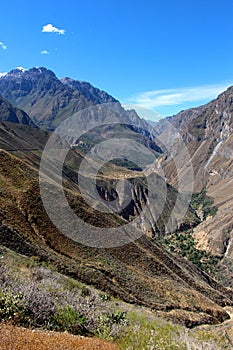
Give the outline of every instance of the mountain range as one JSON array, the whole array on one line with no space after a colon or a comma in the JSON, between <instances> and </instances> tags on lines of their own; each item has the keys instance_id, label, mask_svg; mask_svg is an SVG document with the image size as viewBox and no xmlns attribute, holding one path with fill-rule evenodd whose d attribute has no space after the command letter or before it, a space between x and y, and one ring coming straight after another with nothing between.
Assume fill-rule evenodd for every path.
<instances>
[{"instance_id":1,"label":"mountain range","mask_svg":"<svg viewBox=\"0 0 233 350\"><path fill-rule=\"evenodd\" d=\"M94 87L89 83L78 81L68 78L58 79L52 71L42 67L40 68L33 68L28 70L20 69L14 69L2 77L0 81L0 94L14 105L28 113L33 121L39 125L48 129L53 129L69 116L80 110L100 103L113 102L118 101L106 93Z\"/></svg>"},{"instance_id":2,"label":"mountain range","mask_svg":"<svg viewBox=\"0 0 233 350\"><path fill-rule=\"evenodd\" d=\"M215 100L202 107L185 111L161 121L153 127L140 117L133 111L125 111L116 99L85 82L76 81L69 78L58 79L54 73L44 68L34 68L27 70L15 69L0 78L0 170L1 195L0 212L0 244L20 254L37 257L53 265L58 271L95 287L127 302L142 305L155 311L158 315L183 324L189 327L207 323L214 324L222 322L229 317L223 307L227 305L233 305L232 276L231 263L232 255L232 218L230 214L233 206L232 185L233 170L232 165L232 134L233 88L230 88ZM88 108L108 103L116 105L116 117L120 112L123 117L117 136L129 137L132 141L137 141L153 154L155 163L146 170L155 185L157 202L163 201L164 189L166 185L167 198L163 210L155 227L149 216L139 226L144 234L138 239L122 247L98 248L87 247L63 235L50 220L43 206L40 194L39 181L39 170L42 151L53 130L69 117ZM69 141L72 146L66 157L63 169L63 183L65 195L73 211L86 222L97 227L119 227L140 216L149 201L148 192L149 187L141 171L125 159L124 162L109 163L100 171L96 187L101 197L108 203L124 196L124 191L117 187L118 180L123 177L130 181L132 199L124 209L112 214L102 212L88 206L80 193L79 182L79 167L84 157L97 143L113 137L114 133L111 127L104 127L84 136L82 143L74 137ZM194 177L194 195L183 218L174 217L175 227L174 231L181 237L188 231L193 231L196 248L221 258L219 269L228 268L228 274L216 280L183 257L165 249L157 239L170 234L166 229L179 195L176 166L173 160L180 137L185 143L192 162ZM56 203L56 191L57 181L55 176L49 190ZM161 180L159 169L161 164L165 174L166 182ZM91 183L91 175L84 174L87 184ZM203 214L207 199L209 211L207 215ZM163 144L157 140L166 140L167 149L163 149ZM182 173L186 172L185 165L178 170ZM101 124L106 121L101 113ZM217 208L214 213L210 210L213 206ZM181 210L181 200L177 207ZM92 162L93 169L98 166Z\"/></svg>"}]
</instances>

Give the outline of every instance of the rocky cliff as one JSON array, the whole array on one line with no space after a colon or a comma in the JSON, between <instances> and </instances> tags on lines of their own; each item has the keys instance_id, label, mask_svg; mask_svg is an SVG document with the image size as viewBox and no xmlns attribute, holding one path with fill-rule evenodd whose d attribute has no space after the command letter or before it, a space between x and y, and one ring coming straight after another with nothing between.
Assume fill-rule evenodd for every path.
<instances>
[{"instance_id":1,"label":"rocky cliff","mask_svg":"<svg viewBox=\"0 0 233 350\"><path fill-rule=\"evenodd\" d=\"M221 273L221 278L231 284L232 269L233 223L232 213L233 203L233 159L232 155L233 145L233 87L230 87L211 102L203 106L183 111L176 115L160 122L156 127L156 130L167 139L170 146L168 158L164 163L164 167L168 181L176 187L177 181L177 172L171 158L175 148L176 140L180 138L184 141L187 147L193 167L194 175L194 190L197 194L206 188L207 194L214 199L213 204L218 210L213 215L209 215L201 224L196 227L194 231L197 247L208 251L222 258L223 269L229 273ZM176 128L176 132L169 133L169 124Z\"/></svg>"}]
</instances>

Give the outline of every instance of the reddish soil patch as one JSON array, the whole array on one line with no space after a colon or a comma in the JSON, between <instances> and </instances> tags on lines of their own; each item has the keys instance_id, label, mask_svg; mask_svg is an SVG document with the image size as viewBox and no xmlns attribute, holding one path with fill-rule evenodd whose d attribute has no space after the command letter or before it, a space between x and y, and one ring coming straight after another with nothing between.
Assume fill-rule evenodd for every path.
<instances>
[{"instance_id":1,"label":"reddish soil patch","mask_svg":"<svg viewBox=\"0 0 233 350\"><path fill-rule=\"evenodd\" d=\"M45 332L38 330L32 330L16 327L10 325L0 324L0 349L3 350L71 350L117 350L118 348L116 345L96 338L89 338L78 336L74 336L70 334L66 333Z\"/></svg>"}]
</instances>

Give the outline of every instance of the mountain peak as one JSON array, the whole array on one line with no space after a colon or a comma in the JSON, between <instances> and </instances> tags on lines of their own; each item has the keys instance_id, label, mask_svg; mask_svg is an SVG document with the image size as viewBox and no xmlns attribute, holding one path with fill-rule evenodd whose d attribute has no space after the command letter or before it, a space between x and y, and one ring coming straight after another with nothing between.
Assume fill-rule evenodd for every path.
<instances>
[{"instance_id":1,"label":"mountain peak","mask_svg":"<svg viewBox=\"0 0 233 350\"><path fill-rule=\"evenodd\" d=\"M32 77L37 76L42 74L45 75L49 75L55 77L57 76L52 71L47 69L48 68L40 67L35 67L28 69L21 67L17 67L7 73L0 73L0 78L3 77L6 79L10 77L11 78L18 77L27 79L31 79Z\"/></svg>"},{"instance_id":2,"label":"mountain peak","mask_svg":"<svg viewBox=\"0 0 233 350\"><path fill-rule=\"evenodd\" d=\"M88 82L79 80L75 80L71 78L67 77L59 79L63 84L64 85L76 91L78 91L84 95L88 100L95 102L95 104L108 103L119 102L116 99L104 91L97 88Z\"/></svg>"},{"instance_id":3,"label":"mountain peak","mask_svg":"<svg viewBox=\"0 0 233 350\"><path fill-rule=\"evenodd\" d=\"M17 67L15 68L9 72L5 74L4 75L4 76L13 75L20 75L26 72L27 71L29 71L25 68L21 67Z\"/></svg>"},{"instance_id":4,"label":"mountain peak","mask_svg":"<svg viewBox=\"0 0 233 350\"><path fill-rule=\"evenodd\" d=\"M27 69L23 67L19 67L21 66L17 67L16 68L16 69L22 72L28 71L27 70Z\"/></svg>"},{"instance_id":5,"label":"mountain peak","mask_svg":"<svg viewBox=\"0 0 233 350\"><path fill-rule=\"evenodd\" d=\"M6 77L9 76L13 76L22 75L22 73L24 73L28 70L22 67L17 67L13 69L9 72L1 72L0 74L0 78Z\"/></svg>"},{"instance_id":6,"label":"mountain peak","mask_svg":"<svg viewBox=\"0 0 233 350\"><path fill-rule=\"evenodd\" d=\"M1 76L0 83L0 94L14 105L26 111L36 123L45 127L52 129L59 124L63 120L82 109L98 104L118 101L105 92L93 86L88 82L77 81L69 78L58 79L54 72L44 67L34 67L27 70L23 67L19 67ZM29 94L31 99L29 103L28 98Z\"/></svg>"},{"instance_id":7,"label":"mountain peak","mask_svg":"<svg viewBox=\"0 0 233 350\"><path fill-rule=\"evenodd\" d=\"M55 73L51 70L48 69L44 67L34 67L28 70L30 71L28 72L33 73L45 74L56 77Z\"/></svg>"}]
</instances>

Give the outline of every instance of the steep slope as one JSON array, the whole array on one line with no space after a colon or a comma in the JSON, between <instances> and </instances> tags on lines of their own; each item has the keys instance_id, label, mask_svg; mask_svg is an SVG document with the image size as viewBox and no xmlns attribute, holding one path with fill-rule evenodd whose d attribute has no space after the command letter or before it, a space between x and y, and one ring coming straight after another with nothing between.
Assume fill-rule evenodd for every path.
<instances>
[{"instance_id":1,"label":"steep slope","mask_svg":"<svg viewBox=\"0 0 233 350\"><path fill-rule=\"evenodd\" d=\"M77 124L79 129L88 122L88 127L97 121L104 125L109 120L121 121L123 124L118 124L116 129L112 125L95 129L93 133L86 136L89 140L89 146L94 146L97 139L100 144L95 146L100 148L100 152L104 158L111 149L109 146L102 148L101 143L105 145L105 141L116 139L116 145L119 149L119 139L126 137L130 140L138 142L132 144L132 146L125 145L131 158L131 152L135 153L137 144L144 145L138 148L134 159L145 162L148 157L147 147L150 149L149 158L149 162L153 162L161 153L160 149L153 141L149 132L140 128L131 126L127 124L130 120L127 111L126 113L118 103L114 108L98 108L93 114L93 110L84 112L78 116ZM136 163L130 163L127 159L123 160L116 159L116 163L120 162L121 166L107 166L108 170L112 175L106 174L106 179L101 179L97 187L101 196L108 201L117 200L118 196L125 202L127 195L120 188L116 191L118 176L121 172L120 179L126 176L132 187L131 194L132 199L126 208L122 209L118 206L117 210L124 219L129 220L133 217L140 215L149 201L147 182L143 179L143 175L140 171L130 172L126 175L127 167L139 169ZM14 123L4 123L0 124L0 147L23 157L25 152L29 161L32 154L34 158L33 162L37 161L37 167L39 167L39 153L43 148L49 135L38 128L36 132L30 129ZM151 208L146 218L140 223L143 227L144 232L152 236L159 232L165 232L167 223L171 215L174 206L177 200L177 193L171 186L166 190L166 185L160 177L152 173L149 180L154 183L154 192L157 196L157 201L163 203L164 191L168 191L168 197L156 226L153 217L157 213ZM73 179L73 186L78 186L78 169L82 157L79 152L73 151L70 160L70 166L66 169L66 173ZM191 227L195 226L198 219L195 213L192 209L187 207L187 214L184 218L176 210L174 221L180 224L184 224ZM76 131L74 128L74 137L68 139L75 149L81 149L82 152L86 150L82 147L78 147L80 142L75 139ZM178 202L178 207L181 208L184 204ZM135 124L139 118L136 114L135 119ZM93 166L98 169L98 162ZM60 130L64 131L63 126Z\"/></svg>"},{"instance_id":2,"label":"steep slope","mask_svg":"<svg viewBox=\"0 0 233 350\"><path fill-rule=\"evenodd\" d=\"M51 130L55 129L59 124L77 112L86 108L105 103L110 104L116 104L120 105L117 100L105 92L93 86L87 82L77 81L70 78L63 78L59 80L51 70L42 67L40 68L32 68L28 70L20 68L15 69L6 74L0 76L0 94L14 105L26 111L36 124L46 129ZM152 131L151 126L144 120L140 118L135 111L124 111L122 107L120 112L125 118L124 122L136 125L141 129L142 134L143 130Z\"/></svg>"},{"instance_id":3,"label":"steep slope","mask_svg":"<svg viewBox=\"0 0 233 350\"><path fill-rule=\"evenodd\" d=\"M89 100L93 101L94 104L108 103L113 102L117 102L117 100L105 92L97 88L92 86L90 83L82 81L75 80L68 77L64 78L61 78L60 81L65 85L69 87L74 90L78 91L83 95Z\"/></svg>"},{"instance_id":4,"label":"steep slope","mask_svg":"<svg viewBox=\"0 0 233 350\"><path fill-rule=\"evenodd\" d=\"M15 69L0 78L0 93L13 104L27 112L36 123L48 129L53 129L61 122L76 112L80 110L99 103L108 102L117 102L114 98L87 83L78 82L72 81L70 84L69 79L59 80L52 71L42 67L40 68L34 68L27 70Z\"/></svg>"},{"instance_id":5,"label":"steep slope","mask_svg":"<svg viewBox=\"0 0 233 350\"><path fill-rule=\"evenodd\" d=\"M194 171L194 190L197 194L205 187L207 191L207 195L215 200L213 204L218 209L215 215L209 215L194 231L198 248L206 250L223 258L222 263L224 273L221 273L221 277L227 284L232 283L232 272L233 220L232 216L233 202L233 159L232 155L233 145L233 87L229 87L228 90L219 95L218 98L203 106L183 111L176 115L160 122L155 128L169 141L172 150L176 142L176 138L182 137L189 151ZM172 184L176 186L176 170L172 161L169 160L164 164L167 177ZM169 127L166 122L170 123L177 129L177 134L169 133Z\"/></svg>"},{"instance_id":6,"label":"steep slope","mask_svg":"<svg viewBox=\"0 0 233 350\"><path fill-rule=\"evenodd\" d=\"M0 122L12 122L14 123L27 125L36 127L35 126L35 125L28 115L24 112L24 111L12 106L8 101L0 96Z\"/></svg>"},{"instance_id":7,"label":"steep slope","mask_svg":"<svg viewBox=\"0 0 233 350\"><path fill-rule=\"evenodd\" d=\"M183 111L174 116L165 119L158 122L155 128L161 135L166 135L168 141L167 144L174 145L177 138L182 138L187 146L193 165L195 177L194 188L195 192L201 191L209 177L213 175L212 172L214 165L210 166L216 156L222 155L226 159L230 160L231 156L233 121L233 87L231 87L226 91L217 97L218 98L203 106ZM170 133L169 130L169 122L176 129L177 133L175 136L173 129Z\"/></svg>"},{"instance_id":8,"label":"steep slope","mask_svg":"<svg viewBox=\"0 0 233 350\"><path fill-rule=\"evenodd\" d=\"M177 191L170 186L166 188L166 184L162 178L154 173L150 173L147 180L140 169L126 160L121 160L120 166L108 161L101 170L98 176L97 187L99 194L106 202L117 201L117 207L115 208L121 217L129 221L132 218L139 216L152 198L148 186L148 178L153 185L153 195L157 197L156 201L162 204L154 207L150 206L150 210L143 217L140 222L144 232L153 237L160 232L161 234L165 232L167 223L170 217L175 215L174 220L177 224L189 227L195 226L198 221L197 216L191 207L186 206L186 202L177 200ZM14 154L27 160L30 164L39 168L40 160L40 153L43 149L50 134L38 128L35 130L28 127L14 123L5 122L0 124L0 147L7 151L14 152ZM148 154L144 146L148 144L153 152L149 153L149 161L153 161L159 155L161 151L158 146L151 141L149 133L143 135L125 125L126 132L122 135L123 127L120 125L119 133L113 132L110 127L107 131L103 128L97 132L99 140L103 141L116 138L117 145L119 148L118 137L126 136L130 139L135 140L144 145L138 148L138 152L145 152L140 155L136 154L136 161L141 157L144 161L148 158ZM79 170L80 163L83 159L82 152L75 146L69 153L66 159L64 170L65 177L68 181L72 180L72 186L78 191L80 177ZM118 181L130 181L132 187L130 191L131 200L126 207L122 207L121 201L125 203L130 194L124 191L124 186L118 187ZM86 175L87 188L91 186L90 176L92 172L98 171L99 165L98 161L94 161ZM176 211L173 215L173 210L175 203L181 210L185 205L187 212L184 216ZM107 152L112 151L108 147L101 149L102 156L105 157ZM156 226L154 217L160 208L162 208ZM134 143L132 147L128 149L128 152L135 152ZM79 119L78 125L80 129L83 121ZM164 190L168 195L164 203ZM104 114L102 108L100 111L101 118ZM117 106L117 110L122 109L121 106ZM98 113L95 113L95 117L98 117ZM103 118L102 123L106 122ZM126 117L127 122L127 114L125 111ZM88 123L91 124L90 118ZM124 142L122 147L125 148ZM116 163L120 163L118 159ZM132 171L129 167L133 167Z\"/></svg>"},{"instance_id":9,"label":"steep slope","mask_svg":"<svg viewBox=\"0 0 233 350\"><path fill-rule=\"evenodd\" d=\"M26 151L10 152L6 150L0 150L0 189L1 193L0 212L0 243L22 254L30 256L38 256L43 260L50 262L56 269L129 302L150 307L161 315L189 326L205 323L219 323L228 317L222 306L233 304L233 294L231 290L227 290L207 275L183 259L174 256L145 236L120 248L92 248L76 243L63 235L51 222L45 211L41 200L38 179L38 167L40 159L38 148L43 146L47 136L46 132L40 131L42 133L36 140L35 151ZM80 194L75 178L72 179L71 174L74 169L65 168L64 185L66 196L74 212L84 220L95 226L106 227L118 226L125 222L120 216L96 211L87 205ZM55 188L56 184L56 178L50 188L51 197L56 202ZM12 123L8 123L2 130L9 136L9 129ZM17 138L19 143L21 130L16 128ZM26 133L36 133L38 129L30 128ZM76 154L77 158L82 156Z\"/></svg>"}]
</instances>

